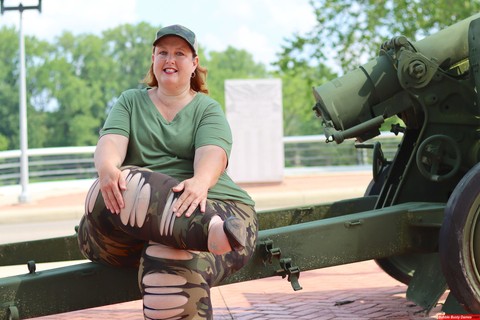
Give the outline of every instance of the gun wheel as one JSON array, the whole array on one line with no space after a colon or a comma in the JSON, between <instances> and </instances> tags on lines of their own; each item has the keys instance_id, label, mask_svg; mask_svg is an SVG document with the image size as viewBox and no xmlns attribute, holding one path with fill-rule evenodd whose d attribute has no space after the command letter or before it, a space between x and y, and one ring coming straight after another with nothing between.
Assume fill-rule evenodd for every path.
<instances>
[{"instance_id":1,"label":"gun wheel","mask_svg":"<svg viewBox=\"0 0 480 320\"><path fill-rule=\"evenodd\" d=\"M379 267L390 276L398 281L408 285L418 264L419 258L414 254L409 254L407 255L398 256L376 259L374 260ZM378 195L386 181L392 163L385 161L381 161L382 166L380 167L375 165L375 159L377 159L380 154L384 160L383 153L378 153L379 147L379 143L376 151L373 153L378 155L374 157L374 163L373 167L374 177L369 184L364 194L366 196ZM376 163L380 165L380 161Z\"/></svg>"},{"instance_id":2,"label":"gun wheel","mask_svg":"<svg viewBox=\"0 0 480 320\"><path fill-rule=\"evenodd\" d=\"M472 168L461 180L457 185L449 199L446 206L444 221L440 231L439 250L443 272L451 292L463 307L468 311L474 313L480 313L480 163Z\"/></svg>"},{"instance_id":3,"label":"gun wheel","mask_svg":"<svg viewBox=\"0 0 480 320\"><path fill-rule=\"evenodd\" d=\"M374 260L379 267L390 276L398 281L408 285L413 276L418 263L418 259L417 259L415 254L411 254L407 255L397 256L392 257L377 259Z\"/></svg>"}]
</instances>

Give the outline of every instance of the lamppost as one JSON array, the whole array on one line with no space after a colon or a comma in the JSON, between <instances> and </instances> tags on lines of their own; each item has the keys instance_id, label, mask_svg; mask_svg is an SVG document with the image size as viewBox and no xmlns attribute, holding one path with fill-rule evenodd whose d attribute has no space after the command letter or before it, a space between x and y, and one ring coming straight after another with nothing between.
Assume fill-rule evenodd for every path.
<instances>
[{"instance_id":1,"label":"lamppost","mask_svg":"<svg viewBox=\"0 0 480 320\"><path fill-rule=\"evenodd\" d=\"M27 116L26 82L25 59L25 53L24 38L22 22L22 15L23 11L33 9L38 10L41 14L41 0L38 0L38 6L24 6L20 3L17 7L4 7L4 0L0 0L0 8L2 16L5 11L18 10L20 14L19 31L19 41L20 63L20 84L19 82L20 111L19 115L20 121L20 148L21 152L20 161L20 177L22 190L19 196L19 203L25 203L29 201L28 188L29 179L28 156L27 152L28 150Z\"/></svg>"}]
</instances>

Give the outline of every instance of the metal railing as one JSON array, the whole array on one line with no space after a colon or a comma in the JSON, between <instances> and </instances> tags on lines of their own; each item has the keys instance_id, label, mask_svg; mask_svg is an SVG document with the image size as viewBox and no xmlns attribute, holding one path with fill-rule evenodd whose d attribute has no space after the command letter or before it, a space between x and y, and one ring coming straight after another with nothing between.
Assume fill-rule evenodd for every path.
<instances>
[{"instance_id":1,"label":"metal railing","mask_svg":"<svg viewBox=\"0 0 480 320\"><path fill-rule=\"evenodd\" d=\"M298 167L321 167L344 166L360 166L372 164L372 149L366 148L356 148L354 140L345 140L342 144L330 143L325 143L326 139L324 135L314 135L312 136L298 136L284 137L285 168ZM377 141L381 142L383 152L385 157L390 160L395 156L401 137L389 132L384 132L379 136L367 141L364 145L372 145Z\"/></svg>"},{"instance_id":2,"label":"metal railing","mask_svg":"<svg viewBox=\"0 0 480 320\"><path fill-rule=\"evenodd\" d=\"M94 146L88 146L84 147L65 147L32 149L28 149L27 153L29 161L29 174L30 182L34 182L93 178L96 173L93 162L93 158ZM21 153L19 149L0 152L0 186L18 184L20 180L20 160Z\"/></svg>"},{"instance_id":3,"label":"metal railing","mask_svg":"<svg viewBox=\"0 0 480 320\"><path fill-rule=\"evenodd\" d=\"M312 135L310 136L291 136L283 138L285 159L285 168L300 168L368 165L372 163L372 149L360 148L355 148L353 140L346 140L341 144L325 143L325 135ZM93 161L94 145L84 147L66 147L35 149L29 149L27 153L29 161L29 182L40 182L60 180L86 179L95 178L96 174ZM20 150L0 151L0 186L20 184ZM389 133L381 133L383 134L366 143L370 144L376 141L381 141L383 153L387 159L392 159L397 150L397 146L401 138Z\"/></svg>"}]
</instances>

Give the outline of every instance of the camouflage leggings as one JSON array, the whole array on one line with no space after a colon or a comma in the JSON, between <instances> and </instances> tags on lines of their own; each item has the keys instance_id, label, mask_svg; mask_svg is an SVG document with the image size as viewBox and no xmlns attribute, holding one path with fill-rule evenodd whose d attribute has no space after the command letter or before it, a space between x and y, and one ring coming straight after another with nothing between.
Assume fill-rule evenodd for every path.
<instances>
[{"instance_id":1,"label":"camouflage leggings","mask_svg":"<svg viewBox=\"0 0 480 320\"><path fill-rule=\"evenodd\" d=\"M177 218L165 209L165 202L172 195L171 188L179 182L165 175L136 167L128 167L127 178L127 190L124 194L125 207L120 214L113 214L105 207L99 188L98 180L93 184L87 195L85 206L85 214L80 222L78 238L80 249L89 260L114 266L139 267L139 284L143 298L145 319L212 319L213 313L210 298L210 288L218 284L224 279L244 266L252 255L257 237L258 224L254 207L238 202L231 201L207 200L207 211L203 214L197 211L188 218L184 217ZM217 215L223 220L232 215L242 219L247 227L247 244L242 251L233 251L223 255L215 255L206 251L209 221Z\"/></svg>"}]
</instances>

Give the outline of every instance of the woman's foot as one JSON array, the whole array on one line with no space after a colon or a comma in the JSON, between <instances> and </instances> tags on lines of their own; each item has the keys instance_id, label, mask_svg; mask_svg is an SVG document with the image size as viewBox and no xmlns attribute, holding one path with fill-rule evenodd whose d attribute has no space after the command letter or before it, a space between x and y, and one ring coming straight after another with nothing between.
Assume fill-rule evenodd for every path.
<instances>
[{"instance_id":1,"label":"woman's foot","mask_svg":"<svg viewBox=\"0 0 480 320\"><path fill-rule=\"evenodd\" d=\"M223 229L227 237L229 243L233 251L240 251L244 249L246 244L246 228L242 220L234 216L230 216L225 220L223 225Z\"/></svg>"},{"instance_id":2,"label":"woman's foot","mask_svg":"<svg viewBox=\"0 0 480 320\"><path fill-rule=\"evenodd\" d=\"M228 252L241 250L245 247L246 239L246 228L242 220L236 217L230 217L223 221L218 215L212 218L210 223L208 239L208 250L212 253L218 255L224 254Z\"/></svg>"}]
</instances>

